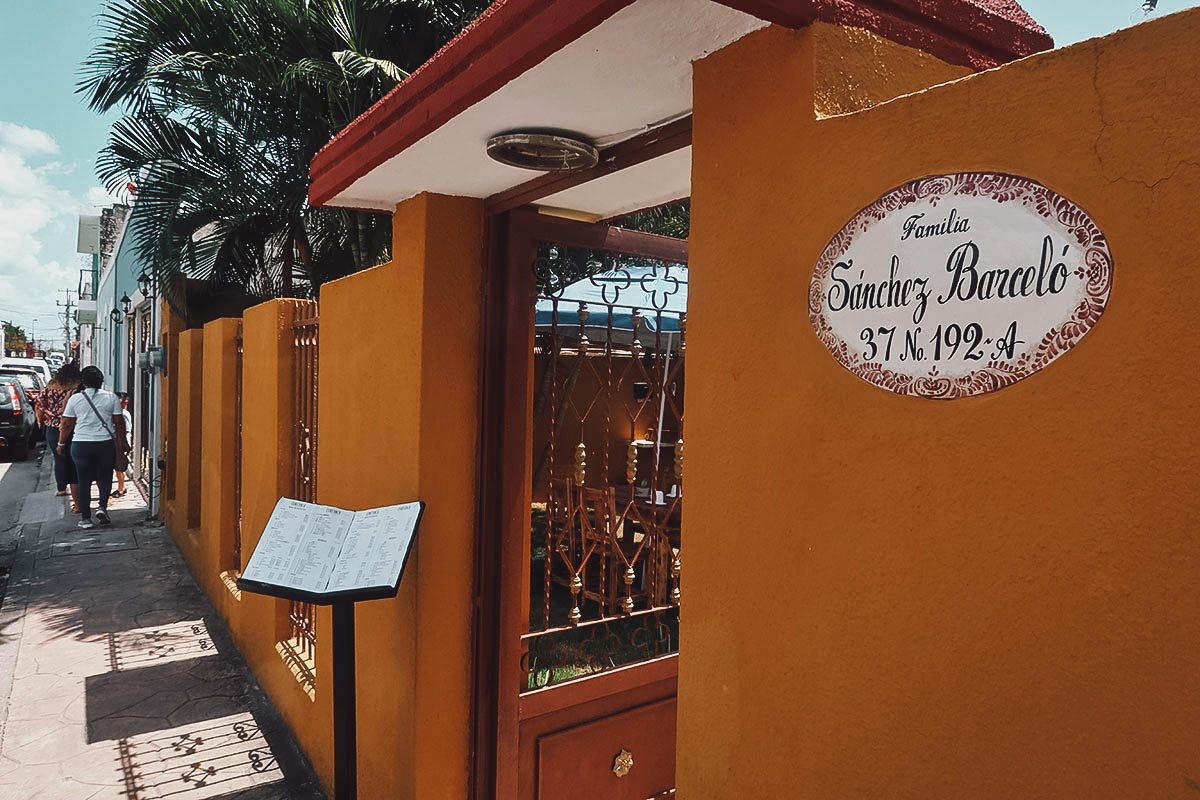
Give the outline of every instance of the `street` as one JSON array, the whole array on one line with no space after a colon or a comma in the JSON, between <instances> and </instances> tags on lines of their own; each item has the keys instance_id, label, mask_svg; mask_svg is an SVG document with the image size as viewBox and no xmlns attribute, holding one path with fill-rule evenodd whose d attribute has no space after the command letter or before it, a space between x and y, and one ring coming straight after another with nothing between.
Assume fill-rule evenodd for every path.
<instances>
[{"instance_id":1,"label":"street","mask_svg":"<svg viewBox=\"0 0 1200 800\"><path fill-rule=\"evenodd\" d=\"M36 485L38 470L38 462L35 458L22 462L13 462L6 460L0 460L0 607L2 607L19 537L19 516L23 499L33 491ZM5 634L0 628L0 638Z\"/></svg>"},{"instance_id":2,"label":"street","mask_svg":"<svg viewBox=\"0 0 1200 800\"><path fill-rule=\"evenodd\" d=\"M12 462L3 457L4 450L0 450L0 534L7 533L17 522L22 500L35 489L39 463L35 457L23 462Z\"/></svg>"}]
</instances>

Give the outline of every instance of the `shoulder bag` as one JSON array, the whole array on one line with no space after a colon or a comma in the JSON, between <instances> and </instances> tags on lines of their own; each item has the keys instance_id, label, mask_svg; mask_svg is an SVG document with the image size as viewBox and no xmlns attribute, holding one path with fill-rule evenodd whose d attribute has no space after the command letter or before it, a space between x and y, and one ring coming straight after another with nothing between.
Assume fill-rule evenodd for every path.
<instances>
[{"instance_id":1,"label":"shoulder bag","mask_svg":"<svg viewBox=\"0 0 1200 800\"><path fill-rule=\"evenodd\" d=\"M116 454L114 464L114 469L121 472L125 472L129 466L128 454L125 448L125 443L117 441L113 429L99 412L91 398L86 395L86 389L80 392L105 429L113 439Z\"/></svg>"}]
</instances>

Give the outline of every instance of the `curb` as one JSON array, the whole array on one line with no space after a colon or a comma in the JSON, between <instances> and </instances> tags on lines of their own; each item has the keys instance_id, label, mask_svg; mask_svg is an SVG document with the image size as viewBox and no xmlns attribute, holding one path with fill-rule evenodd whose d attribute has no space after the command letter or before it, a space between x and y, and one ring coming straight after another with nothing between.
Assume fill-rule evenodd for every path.
<instances>
[{"instance_id":1,"label":"curb","mask_svg":"<svg viewBox=\"0 0 1200 800\"><path fill-rule=\"evenodd\" d=\"M0 596L0 753L3 748L15 670L23 638L24 624L28 603L34 559L19 546L24 542L35 541L43 523L28 523L22 526L16 555L8 581L9 593Z\"/></svg>"},{"instance_id":2,"label":"curb","mask_svg":"<svg viewBox=\"0 0 1200 800\"><path fill-rule=\"evenodd\" d=\"M12 540L12 549L0 554L0 642L0 753L4 750L3 744L6 731L15 670L23 637L25 617L32 585L31 578L35 559L28 549L28 543L37 541L43 522L27 522L13 525L20 531ZM47 462L43 453L38 462L32 494L47 484ZM24 510L26 496L17 507L17 520Z\"/></svg>"}]
</instances>

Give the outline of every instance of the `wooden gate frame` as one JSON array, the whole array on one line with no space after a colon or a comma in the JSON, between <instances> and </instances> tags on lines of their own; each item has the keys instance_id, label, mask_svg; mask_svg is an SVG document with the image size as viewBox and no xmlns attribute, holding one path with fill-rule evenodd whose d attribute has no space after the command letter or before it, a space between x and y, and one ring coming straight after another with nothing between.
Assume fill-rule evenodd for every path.
<instances>
[{"instance_id":1,"label":"wooden gate frame","mask_svg":"<svg viewBox=\"0 0 1200 800\"><path fill-rule=\"evenodd\" d=\"M488 216L485 228L487 255L480 348L482 354L481 403L473 644L474 681L472 774L468 783L474 800L511 798L517 795L519 702L519 637L511 635L525 624L521 595L501 591L505 583L524 573L524 543L528 538L528 516L531 502L534 302L536 294L533 266L540 240L686 264L689 244L684 240L551 216L524 208ZM673 678L676 656L667 656L661 671L664 679Z\"/></svg>"}]
</instances>

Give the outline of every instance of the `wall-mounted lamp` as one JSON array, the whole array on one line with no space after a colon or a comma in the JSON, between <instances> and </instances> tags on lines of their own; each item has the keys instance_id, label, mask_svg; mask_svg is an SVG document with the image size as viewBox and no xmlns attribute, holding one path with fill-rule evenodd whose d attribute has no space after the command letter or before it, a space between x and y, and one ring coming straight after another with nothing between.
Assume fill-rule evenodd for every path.
<instances>
[{"instance_id":1,"label":"wall-mounted lamp","mask_svg":"<svg viewBox=\"0 0 1200 800\"><path fill-rule=\"evenodd\" d=\"M486 146L488 156L503 164L529 170L562 172L589 168L598 164L599 156L597 148L590 143L573 137L554 134L529 132L516 132L490 137Z\"/></svg>"},{"instance_id":2,"label":"wall-mounted lamp","mask_svg":"<svg viewBox=\"0 0 1200 800\"><path fill-rule=\"evenodd\" d=\"M123 315L121 311L115 308L110 311L110 319L114 325L120 325L123 318Z\"/></svg>"},{"instance_id":3,"label":"wall-mounted lamp","mask_svg":"<svg viewBox=\"0 0 1200 800\"><path fill-rule=\"evenodd\" d=\"M121 297L120 303L125 314L128 315L130 311L132 302L130 298L127 293Z\"/></svg>"},{"instance_id":4,"label":"wall-mounted lamp","mask_svg":"<svg viewBox=\"0 0 1200 800\"><path fill-rule=\"evenodd\" d=\"M148 273L142 271L137 280L139 288L143 296L147 297L151 297L151 291L153 287L153 283L152 279Z\"/></svg>"}]
</instances>

